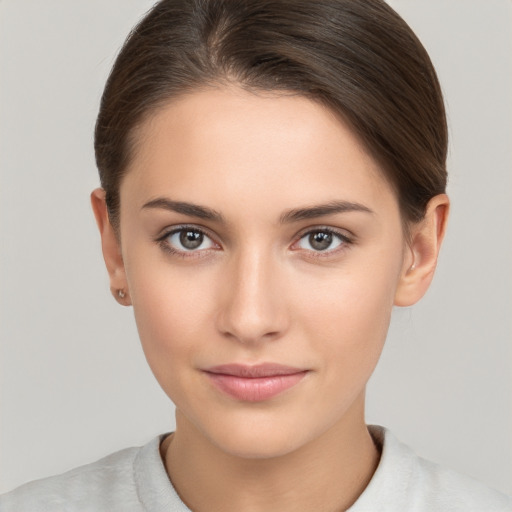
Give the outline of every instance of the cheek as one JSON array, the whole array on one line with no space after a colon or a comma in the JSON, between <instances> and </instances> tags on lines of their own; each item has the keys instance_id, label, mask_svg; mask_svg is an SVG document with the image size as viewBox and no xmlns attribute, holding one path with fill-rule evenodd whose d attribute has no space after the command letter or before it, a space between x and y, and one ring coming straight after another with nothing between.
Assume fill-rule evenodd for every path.
<instances>
[{"instance_id":1,"label":"cheek","mask_svg":"<svg viewBox=\"0 0 512 512\"><path fill-rule=\"evenodd\" d=\"M207 331L211 298L207 295L209 287L199 275L187 276L187 272L173 269L166 263L156 264L143 268L131 267L129 274L129 282L136 322L145 356L155 376L165 390L169 392L180 373L180 369L192 366L198 351L204 348L197 342L208 338Z\"/></svg>"},{"instance_id":2,"label":"cheek","mask_svg":"<svg viewBox=\"0 0 512 512\"><path fill-rule=\"evenodd\" d=\"M161 388L172 401L179 410L190 411L195 394L190 394L190 390L196 390L205 383L197 382L197 373L193 370L198 357L206 348L200 341L212 339L204 330L205 321L204 302L194 291L194 286L180 280L155 280L146 278L134 289L134 312L141 343L148 365ZM181 285L186 286L189 293L184 293ZM194 405L201 410L201 403Z\"/></svg>"},{"instance_id":3,"label":"cheek","mask_svg":"<svg viewBox=\"0 0 512 512\"><path fill-rule=\"evenodd\" d=\"M348 263L330 269L299 265L288 267L281 271L279 307L283 307L289 316L289 331L282 341L281 353L293 353L296 360L312 362L318 369L324 386L324 400L312 395L309 407L314 410L337 403L332 409L333 416L342 413L363 389L379 358L387 332L400 265L395 251L388 250L387 254L369 251L370 257L364 258L357 253ZM197 361L208 359L213 351L225 349L216 330L215 316L218 312L220 284L225 282L226 274L213 265L173 266L160 257L153 260L142 255L127 262L127 272L137 325L146 359L161 387L176 404L186 408L187 391L197 386L192 369Z\"/></svg>"},{"instance_id":4,"label":"cheek","mask_svg":"<svg viewBox=\"0 0 512 512\"><path fill-rule=\"evenodd\" d=\"M378 360L385 341L389 325L401 262L396 256L397 252L392 251L387 256L383 254L359 265L353 265L350 271L332 272L328 280L319 286L320 281L316 279L303 284L308 293L302 293L301 308L302 329L307 333L307 338L315 345L314 350L324 354L323 360L331 380L336 381L344 380L347 385L359 386L369 378Z\"/></svg>"}]
</instances>

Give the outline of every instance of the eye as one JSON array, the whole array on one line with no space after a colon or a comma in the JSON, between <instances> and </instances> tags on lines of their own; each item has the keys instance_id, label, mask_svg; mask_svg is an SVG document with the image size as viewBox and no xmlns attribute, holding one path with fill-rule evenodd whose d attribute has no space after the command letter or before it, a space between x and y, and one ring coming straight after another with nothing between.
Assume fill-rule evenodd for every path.
<instances>
[{"instance_id":1,"label":"eye","mask_svg":"<svg viewBox=\"0 0 512 512\"><path fill-rule=\"evenodd\" d=\"M342 246L351 242L348 237L345 236L330 229L322 228L308 232L300 238L298 242L295 244L297 248L317 252L323 252L330 253L335 251Z\"/></svg>"},{"instance_id":2,"label":"eye","mask_svg":"<svg viewBox=\"0 0 512 512\"><path fill-rule=\"evenodd\" d=\"M200 229L193 227L180 227L167 233L158 240L164 247L166 249L173 253L193 253L205 250L217 248L218 246L207 234Z\"/></svg>"}]
</instances>

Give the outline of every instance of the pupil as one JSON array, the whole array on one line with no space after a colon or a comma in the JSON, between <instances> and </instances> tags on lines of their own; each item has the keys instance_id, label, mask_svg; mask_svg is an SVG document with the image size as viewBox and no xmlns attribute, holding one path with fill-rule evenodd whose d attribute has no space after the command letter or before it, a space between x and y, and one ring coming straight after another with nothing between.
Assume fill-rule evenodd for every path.
<instances>
[{"instance_id":1,"label":"pupil","mask_svg":"<svg viewBox=\"0 0 512 512\"><path fill-rule=\"evenodd\" d=\"M320 251L327 249L331 245L332 241L332 234L325 232L317 232L310 235L309 238L310 243L313 248Z\"/></svg>"},{"instance_id":2,"label":"pupil","mask_svg":"<svg viewBox=\"0 0 512 512\"><path fill-rule=\"evenodd\" d=\"M195 249L201 245L203 241L203 237L202 233L195 231L182 231L180 234L180 242L182 246L188 249Z\"/></svg>"}]
</instances>

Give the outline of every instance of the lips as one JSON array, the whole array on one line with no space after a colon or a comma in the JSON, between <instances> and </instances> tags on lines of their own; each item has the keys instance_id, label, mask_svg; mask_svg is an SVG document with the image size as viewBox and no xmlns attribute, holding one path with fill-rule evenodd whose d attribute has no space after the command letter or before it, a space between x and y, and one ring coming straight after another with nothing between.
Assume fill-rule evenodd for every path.
<instances>
[{"instance_id":1,"label":"lips","mask_svg":"<svg viewBox=\"0 0 512 512\"><path fill-rule=\"evenodd\" d=\"M217 389L237 400L251 402L258 402L268 400L297 385L309 371L298 368L271 363L265 363L253 366L236 364L219 365L204 370L205 374Z\"/></svg>"}]
</instances>

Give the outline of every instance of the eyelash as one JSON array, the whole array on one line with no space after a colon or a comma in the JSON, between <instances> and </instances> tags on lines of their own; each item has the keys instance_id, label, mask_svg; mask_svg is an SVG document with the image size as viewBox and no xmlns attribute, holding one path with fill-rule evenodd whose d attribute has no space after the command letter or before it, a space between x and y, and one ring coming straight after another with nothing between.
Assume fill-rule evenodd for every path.
<instances>
[{"instance_id":1,"label":"eyelash","mask_svg":"<svg viewBox=\"0 0 512 512\"><path fill-rule=\"evenodd\" d=\"M164 251L173 255L184 259L193 258L201 258L207 256L207 253L213 249L181 251L174 248L168 241L169 237L175 234L185 231L192 231L198 233L212 241L212 243L218 246L219 244L215 241L213 236L208 233L205 229L192 225L180 225L166 232L159 237L158 237L156 241Z\"/></svg>"},{"instance_id":2,"label":"eyelash","mask_svg":"<svg viewBox=\"0 0 512 512\"><path fill-rule=\"evenodd\" d=\"M328 249L324 251L320 251L308 250L308 258L326 258L331 257L345 251L354 243L354 239L346 234L332 228L324 226L319 226L317 227L309 228L300 234L296 242L294 242L293 246L297 244L306 237L316 233L325 233L333 236L339 239L340 245L334 249Z\"/></svg>"},{"instance_id":3,"label":"eyelash","mask_svg":"<svg viewBox=\"0 0 512 512\"><path fill-rule=\"evenodd\" d=\"M174 248L168 241L169 237L175 234L188 230L198 233L211 240L213 244L220 246L209 233L203 228L192 225L180 225L166 232L157 238L156 241L164 251L176 256L184 259L193 258L201 258L207 256L212 249L211 248L199 250L181 251ZM297 244L306 237L316 233L326 233L339 239L340 245L333 250L318 251L308 250L310 258L324 258L332 256L346 250L355 241L350 237L332 228L320 226L318 227L310 228L299 235L297 240L291 245L293 246Z\"/></svg>"}]
</instances>

